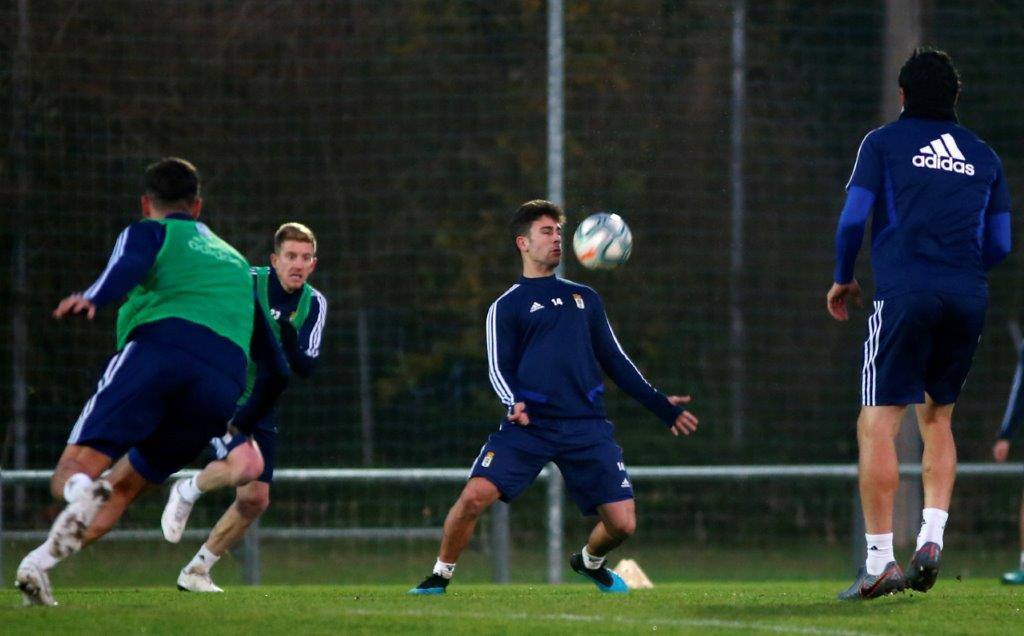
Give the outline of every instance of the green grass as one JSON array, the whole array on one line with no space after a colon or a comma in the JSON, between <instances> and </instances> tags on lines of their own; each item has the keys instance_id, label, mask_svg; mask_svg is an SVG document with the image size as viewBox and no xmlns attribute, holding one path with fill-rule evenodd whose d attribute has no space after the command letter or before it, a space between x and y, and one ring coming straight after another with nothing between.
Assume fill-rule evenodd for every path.
<instances>
[{"instance_id":1,"label":"green grass","mask_svg":"<svg viewBox=\"0 0 1024 636\"><path fill-rule=\"evenodd\" d=\"M1024 626L1024 590L999 585L995 580L956 581L942 579L928 595L909 593L869 602L841 603L832 599L835 592L849 581L672 583L622 596L602 595L586 583L557 586L454 584L446 597L409 597L405 593L408 586L351 586L232 587L223 595L183 594L167 588L57 588L59 608L20 608L18 594L10 588L0 592L0 629L4 634L73 633L219 634L226 633L356 634L405 633L471 634L492 633L580 633L587 634L652 632L718 634L761 632L819 634L936 633L1012 633Z\"/></svg>"}]
</instances>

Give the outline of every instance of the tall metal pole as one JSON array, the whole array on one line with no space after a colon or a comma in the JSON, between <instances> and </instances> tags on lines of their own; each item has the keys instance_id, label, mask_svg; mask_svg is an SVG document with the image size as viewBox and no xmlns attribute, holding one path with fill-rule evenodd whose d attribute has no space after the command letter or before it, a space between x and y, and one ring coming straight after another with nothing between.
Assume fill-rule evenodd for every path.
<instances>
[{"instance_id":1,"label":"tall metal pole","mask_svg":"<svg viewBox=\"0 0 1024 636\"><path fill-rule=\"evenodd\" d=\"M746 372L745 361L745 324L744 320L742 279L744 266L744 224L745 218L744 155L744 124L746 100L745 85L746 68L745 63L745 44L746 0L733 0L732 38L731 157L730 162L731 196L730 303L730 345L732 442L735 447L743 443L745 414L744 405Z\"/></svg>"},{"instance_id":2,"label":"tall metal pole","mask_svg":"<svg viewBox=\"0 0 1024 636\"><path fill-rule=\"evenodd\" d=\"M28 295L25 236L23 232L16 232L13 237L12 256L13 281L11 314L12 318L11 346L12 386L12 426L13 448L12 467L16 470L27 469L27 347L28 331L25 305ZM28 0L18 0L18 36L12 75L12 120L10 144L16 188L14 219L28 219L28 197L31 185L31 177L27 139L30 133L28 124L30 29ZM21 515L25 504L25 488L19 484L14 491L14 508L16 514Z\"/></svg>"},{"instance_id":3,"label":"tall metal pole","mask_svg":"<svg viewBox=\"0 0 1024 636\"><path fill-rule=\"evenodd\" d=\"M369 466L373 463L374 447L374 421L371 382L369 331L366 308L358 310L357 319L357 343L359 366L361 425L362 447L362 461L365 466Z\"/></svg>"},{"instance_id":4,"label":"tall metal pole","mask_svg":"<svg viewBox=\"0 0 1024 636\"><path fill-rule=\"evenodd\" d=\"M547 131L548 135L547 170L548 200L564 207L564 9L562 0L548 0L548 21ZM553 473L548 482L547 499L548 518L547 565L547 579L550 584L562 583L562 558L563 548L562 525L563 488L562 477L553 464L549 464L549 468ZM560 264L555 273L560 276L563 270Z\"/></svg>"}]
</instances>

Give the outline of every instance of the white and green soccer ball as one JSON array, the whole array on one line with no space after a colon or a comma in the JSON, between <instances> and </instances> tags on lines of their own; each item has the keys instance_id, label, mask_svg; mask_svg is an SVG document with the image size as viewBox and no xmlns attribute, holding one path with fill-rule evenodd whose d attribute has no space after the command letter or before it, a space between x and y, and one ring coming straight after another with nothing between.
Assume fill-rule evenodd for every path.
<instances>
[{"instance_id":1,"label":"white and green soccer ball","mask_svg":"<svg viewBox=\"0 0 1024 636\"><path fill-rule=\"evenodd\" d=\"M573 236L573 249L578 260L586 269L612 269L627 261L631 255L633 241L631 232L627 224L617 213L596 213L581 221Z\"/></svg>"}]
</instances>

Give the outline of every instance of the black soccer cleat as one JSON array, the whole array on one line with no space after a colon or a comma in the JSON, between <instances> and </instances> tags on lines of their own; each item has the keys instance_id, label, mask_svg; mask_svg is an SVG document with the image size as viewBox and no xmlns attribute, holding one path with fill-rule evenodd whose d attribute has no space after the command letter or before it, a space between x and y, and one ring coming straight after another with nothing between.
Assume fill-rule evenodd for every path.
<instances>
[{"instance_id":1,"label":"black soccer cleat","mask_svg":"<svg viewBox=\"0 0 1024 636\"><path fill-rule=\"evenodd\" d=\"M906 575L906 581L909 587L916 591L926 592L932 588L938 576L941 558L941 549L936 542L927 542L914 554L909 563Z\"/></svg>"},{"instance_id":2,"label":"black soccer cleat","mask_svg":"<svg viewBox=\"0 0 1024 636\"><path fill-rule=\"evenodd\" d=\"M437 574L431 574L418 585L407 592L411 595L441 595L446 593L446 588L450 582L450 579L445 578Z\"/></svg>"},{"instance_id":3,"label":"black soccer cleat","mask_svg":"<svg viewBox=\"0 0 1024 636\"><path fill-rule=\"evenodd\" d=\"M570 565L574 571L590 580L597 586L600 591L607 593L628 593L629 589L627 585L620 576L606 567L602 567L595 569L591 569L586 567L581 553L574 553L570 559Z\"/></svg>"},{"instance_id":4,"label":"black soccer cleat","mask_svg":"<svg viewBox=\"0 0 1024 636\"><path fill-rule=\"evenodd\" d=\"M907 585L906 580L900 568L895 561L891 561L880 575L869 575L864 567L860 568L856 579L850 587L837 595L837 600L868 600L904 591Z\"/></svg>"}]
</instances>

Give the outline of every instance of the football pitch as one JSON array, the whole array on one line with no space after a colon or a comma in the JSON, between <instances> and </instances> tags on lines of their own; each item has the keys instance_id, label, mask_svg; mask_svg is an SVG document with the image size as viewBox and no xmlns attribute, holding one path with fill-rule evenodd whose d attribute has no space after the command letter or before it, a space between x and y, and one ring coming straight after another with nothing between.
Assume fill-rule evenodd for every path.
<instances>
[{"instance_id":1,"label":"football pitch","mask_svg":"<svg viewBox=\"0 0 1024 636\"><path fill-rule=\"evenodd\" d=\"M324 634L442 633L446 634L533 633L557 634L678 633L726 634L749 633L816 634L946 634L1019 633L1024 623L1024 589L1002 586L991 580L941 580L929 594L905 593L868 602L840 603L832 597L847 581L671 583L621 596L601 594L588 584L528 585L455 584L444 597L413 597L406 595L407 586L291 586L235 587L220 595L184 594L168 588L57 588L59 608L19 607L20 598L13 588L0 593L0 631L6 635L50 633L242 634Z\"/></svg>"}]
</instances>

